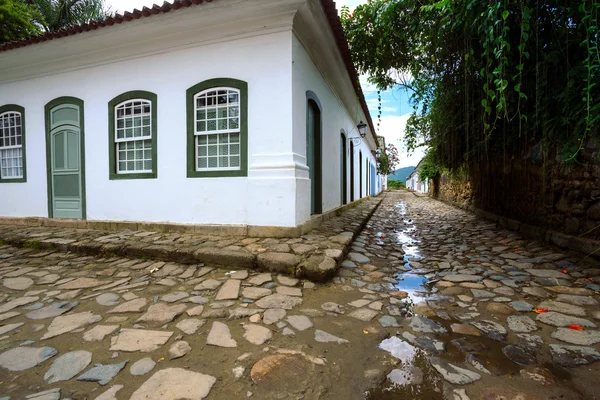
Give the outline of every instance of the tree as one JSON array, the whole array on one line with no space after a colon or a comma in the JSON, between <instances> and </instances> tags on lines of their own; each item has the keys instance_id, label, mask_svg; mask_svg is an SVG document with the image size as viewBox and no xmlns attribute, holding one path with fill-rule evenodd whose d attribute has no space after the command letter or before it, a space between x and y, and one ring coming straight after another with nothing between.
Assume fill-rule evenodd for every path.
<instances>
[{"instance_id":1,"label":"tree","mask_svg":"<svg viewBox=\"0 0 600 400\"><path fill-rule=\"evenodd\" d=\"M549 178L556 162L575 164L599 163L600 153L589 150L600 138L600 0L371 0L349 13L346 7L340 17L356 68L381 90L400 84L410 89L416 110L408 121L405 136L409 152L421 145L431 148L428 162L446 172L467 171L479 207L502 211L511 207L525 210L519 189L527 186L530 194L536 189L541 201L531 200L527 206L536 213L543 214L555 195Z\"/></svg>"},{"instance_id":2,"label":"tree","mask_svg":"<svg viewBox=\"0 0 600 400\"><path fill-rule=\"evenodd\" d=\"M40 33L40 28L32 21L39 19L36 8L19 0L0 0L0 44L3 43L27 37L34 36Z\"/></svg>"},{"instance_id":3,"label":"tree","mask_svg":"<svg viewBox=\"0 0 600 400\"><path fill-rule=\"evenodd\" d=\"M63 28L67 28L92 22L93 21L104 19L112 15L111 9L105 5L105 0L32 0L41 15L41 19L37 21L43 27L46 32L53 32Z\"/></svg>"},{"instance_id":4,"label":"tree","mask_svg":"<svg viewBox=\"0 0 600 400\"><path fill-rule=\"evenodd\" d=\"M398 150L394 145L389 144L383 148L378 159L378 163L377 168L378 173L384 175L389 175L395 172L395 168L399 161Z\"/></svg>"}]
</instances>

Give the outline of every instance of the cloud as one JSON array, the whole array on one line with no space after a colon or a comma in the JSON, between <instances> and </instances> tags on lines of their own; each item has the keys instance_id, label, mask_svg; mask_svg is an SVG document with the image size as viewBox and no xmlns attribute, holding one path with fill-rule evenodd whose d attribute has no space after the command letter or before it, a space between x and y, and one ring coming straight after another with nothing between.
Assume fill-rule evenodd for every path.
<instances>
[{"instance_id":1,"label":"cloud","mask_svg":"<svg viewBox=\"0 0 600 400\"><path fill-rule=\"evenodd\" d=\"M425 153L425 148L417 148L413 153L408 153L404 144L404 135L407 122L411 114L404 114L406 115L394 116L383 116L381 119L381 123L377 134L384 136L387 144L393 144L399 151L400 161L397 168L416 165L423 157ZM375 118L374 122L376 125L377 121Z\"/></svg>"}]
</instances>

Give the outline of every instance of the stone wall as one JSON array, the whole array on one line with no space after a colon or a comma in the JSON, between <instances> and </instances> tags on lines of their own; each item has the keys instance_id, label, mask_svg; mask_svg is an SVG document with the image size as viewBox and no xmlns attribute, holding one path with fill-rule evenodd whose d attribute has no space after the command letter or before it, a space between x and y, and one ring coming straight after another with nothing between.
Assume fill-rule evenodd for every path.
<instances>
[{"instance_id":1,"label":"stone wall","mask_svg":"<svg viewBox=\"0 0 600 400\"><path fill-rule=\"evenodd\" d=\"M589 139L579 156L579 163L565 164L558 155L550 156L535 146L520 158L512 160L509 165L502 164L502 160L497 160L489 165L486 172L472 167L470 173L458 177L445 174L433 180L430 195L435 198L462 208L487 212L540 228L583 238L600 239L600 161L599 157L600 143Z\"/></svg>"}]
</instances>

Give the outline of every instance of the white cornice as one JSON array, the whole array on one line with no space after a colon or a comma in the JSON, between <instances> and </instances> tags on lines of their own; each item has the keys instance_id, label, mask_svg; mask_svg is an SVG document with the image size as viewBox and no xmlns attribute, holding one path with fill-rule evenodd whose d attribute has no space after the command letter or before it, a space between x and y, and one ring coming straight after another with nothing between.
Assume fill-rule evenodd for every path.
<instances>
[{"instance_id":1,"label":"white cornice","mask_svg":"<svg viewBox=\"0 0 600 400\"><path fill-rule=\"evenodd\" d=\"M292 29L293 18L297 10L304 2L303 0L222 0L120 24L28 46L0 53L0 84L86 68L188 48L288 30Z\"/></svg>"}]
</instances>

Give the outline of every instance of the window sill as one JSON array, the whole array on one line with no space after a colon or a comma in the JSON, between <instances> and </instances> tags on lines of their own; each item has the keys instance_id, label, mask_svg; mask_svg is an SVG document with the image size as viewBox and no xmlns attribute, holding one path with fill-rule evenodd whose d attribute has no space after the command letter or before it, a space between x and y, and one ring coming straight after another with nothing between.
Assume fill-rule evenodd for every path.
<instances>
[{"instance_id":1,"label":"window sill","mask_svg":"<svg viewBox=\"0 0 600 400\"><path fill-rule=\"evenodd\" d=\"M112 180L121 180L144 179L156 179L157 177L157 173L155 172L147 172L143 173L127 173L121 174L111 173L109 179Z\"/></svg>"}]
</instances>

